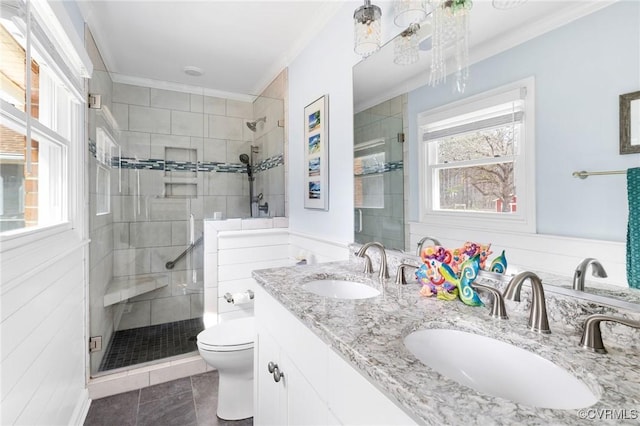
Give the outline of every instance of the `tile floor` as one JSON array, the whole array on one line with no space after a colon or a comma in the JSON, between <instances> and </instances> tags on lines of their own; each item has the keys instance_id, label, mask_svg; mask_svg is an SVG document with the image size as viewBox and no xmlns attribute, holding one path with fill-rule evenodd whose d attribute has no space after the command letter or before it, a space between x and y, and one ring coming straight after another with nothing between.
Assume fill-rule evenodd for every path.
<instances>
[{"instance_id":1,"label":"tile floor","mask_svg":"<svg viewBox=\"0 0 640 426\"><path fill-rule=\"evenodd\" d=\"M98 371L115 369L197 351L196 335L205 328L201 318L185 320L125 330L116 331L112 337Z\"/></svg>"},{"instance_id":2,"label":"tile floor","mask_svg":"<svg viewBox=\"0 0 640 426\"><path fill-rule=\"evenodd\" d=\"M237 421L226 421L216 417L218 390L218 371L209 372L99 399L92 401L89 411L84 426L210 426L220 425L233 426L253 426L253 418Z\"/></svg>"}]
</instances>

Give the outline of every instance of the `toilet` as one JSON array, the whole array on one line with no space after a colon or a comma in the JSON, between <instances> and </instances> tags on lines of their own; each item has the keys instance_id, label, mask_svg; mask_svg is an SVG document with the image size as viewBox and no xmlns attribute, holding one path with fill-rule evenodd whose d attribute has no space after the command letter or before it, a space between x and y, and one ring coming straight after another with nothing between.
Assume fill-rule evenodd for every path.
<instances>
[{"instance_id":1,"label":"toilet","mask_svg":"<svg viewBox=\"0 0 640 426\"><path fill-rule=\"evenodd\" d=\"M226 321L204 330L197 335L197 344L200 355L207 364L218 370L219 379L217 417L226 420L238 420L253 417L253 362L255 330L254 317L245 318Z\"/></svg>"}]
</instances>

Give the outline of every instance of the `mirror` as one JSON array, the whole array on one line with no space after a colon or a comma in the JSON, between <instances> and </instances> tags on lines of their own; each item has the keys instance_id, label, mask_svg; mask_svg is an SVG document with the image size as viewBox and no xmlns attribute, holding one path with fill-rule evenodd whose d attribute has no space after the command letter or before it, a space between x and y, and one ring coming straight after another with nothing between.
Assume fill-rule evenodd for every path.
<instances>
[{"instance_id":1,"label":"mirror","mask_svg":"<svg viewBox=\"0 0 640 426\"><path fill-rule=\"evenodd\" d=\"M406 95L399 95L376 106L355 114L354 119L354 203L355 213L354 222L355 226L354 241L358 243L373 241L381 242L386 248L402 250L405 246L404 227L403 172L403 144L404 140L403 117L406 107Z\"/></svg>"},{"instance_id":2,"label":"mirror","mask_svg":"<svg viewBox=\"0 0 640 426\"><path fill-rule=\"evenodd\" d=\"M640 153L640 91L620 95L620 154L627 154Z\"/></svg>"},{"instance_id":3,"label":"mirror","mask_svg":"<svg viewBox=\"0 0 640 426\"><path fill-rule=\"evenodd\" d=\"M384 179L382 198L392 198L392 194L403 194L403 223L392 223L395 229L401 228L403 241L382 242L386 247L400 249L414 256L417 247L409 245L408 222L419 222L418 199L417 121L416 117L421 112L530 76L536 78L536 162L544 173L537 177L537 233L596 240L623 242L626 235L626 210L609 206L593 210L594 194L615 192L615 206L626 205L626 186L623 179L593 180L588 186L575 184L570 172L587 167L594 170L624 169L638 165L631 156L618 156L618 113L616 106L619 95L639 85L640 39L638 35L640 6L634 2L618 2L585 11L564 27L551 29L532 39L520 38L544 17L549 21L560 12L576 6L573 2L554 1L550 2L527 2L513 9L514 15L501 19L496 18L490 2L475 2L472 14L470 55L472 64L467 92L461 95L454 93L452 78L447 84L432 88L426 86L429 76L429 38L421 39L418 63L401 67L393 62L394 46L393 39L378 52L357 64L353 69L354 107L354 159L370 152L359 148L361 143L385 137L381 126L378 134L361 129L368 116L373 128L384 122L384 116L375 114L388 109L387 103L403 98L401 111L395 111L397 120L402 116L405 142L401 144L403 152L402 179ZM610 286L598 294L640 304L639 290ZM361 214L356 206L355 217L356 231L367 228L365 211ZM625 18L625 35L608 33L604 28L622 27L614 22ZM380 237L367 239L366 232L354 232L356 242L385 241ZM590 32L596 44L575 42ZM381 233L389 225L379 219L375 224ZM604 78L607 84L596 88L592 81ZM618 74L610 75L606 72L614 63ZM393 139L396 129L387 131L386 136ZM635 108L640 106L636 97L629 106ZM472 22L474 18L484 19L484 25ZM635 127L634 136L640 134L640 128ZM356 188L356 193L367 191L363 188Z\"/></svg>"}]
</instances>

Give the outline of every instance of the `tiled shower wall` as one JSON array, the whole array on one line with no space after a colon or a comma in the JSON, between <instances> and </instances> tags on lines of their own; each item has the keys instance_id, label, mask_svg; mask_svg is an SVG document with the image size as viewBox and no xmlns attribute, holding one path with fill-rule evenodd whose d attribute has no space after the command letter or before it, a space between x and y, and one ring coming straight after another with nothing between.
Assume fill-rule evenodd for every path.
<instances>
[{"instance_id":1,"label":"tiled shower wall","mask_svg":"<svg viewBox=\"0 0 640 426\"><path fill-rule=\"evenodd\" d=\"M254 145L258 147L258 154L254 156L254 163L258 164L266 159L273 163L278 156L284 156L287 150L286 145L286 127L285 123L287 94L287 70L285 69L277 76L254 102L254 118L266 117L266 122L258 124L254 137ZM269 202L269 208L268 216L281 217L286 216L287 209L285 172L282 163L278 166L262 170L256 174L256 179L254 187L256 196L261 192L264 197L262 203ZM282 161L286 171L287 163L283 157Z\"/></svg>"},{"instance_id":2,"label":"tiled shower wall","mask_svg":"<svg viewBox=\"0 0 640 426\"><path fill-rule=\"evenodd\" d=\"M380 138L384 138L384 145L361 150L354 152L354 157L382 152L386 155L383 163L363 173L370 175L383 175L384 208L356 208L355 219L356 228L358 228L361 209L362 215L362 231L356 229L354 241L360 243L372 241L378 241L383 243L385 247L404 250L405 246L405 241L403 182L403 143L399 142L399 134L404 132L403 119L406 109L407 95L401 95L354 115L354 144L358 144Z\"/></svg>"},{"instance_id":3,"label":"tiled shower wall","mask_svg":"<svg viewBox=\"0 0 640 426\"><path fill-rule=\"evenodd\" d=\"M203 219L219 212L225 217L249 217L248 182L246 173L204 171L184 172L161 170L170 156L166 151L191 153L190 162L240 165L239 154L249 153L254 135L245 124L253 119L253 104L250 99L246 101L226 99L158 89L113 83L113 112L121 130L122 154L132 166L121 168L120 192L112 197L114 238L113 277L120 277L154 273L166 273L170 277L168 286L130 299L117 329L125 329L186 319L201 316L203 311L202 280L203 260L202 245L198 246L169 271L164 264L174 259L188 246L190 235L190 214L194 215L195 239L201 235ZM177 187L189 185L196 191L195 196L168 198L166 184L170 183ZM154 164L155 170L139 168ZM136 166L145 160L146 166Z\"/></svg>"}]
</instances>

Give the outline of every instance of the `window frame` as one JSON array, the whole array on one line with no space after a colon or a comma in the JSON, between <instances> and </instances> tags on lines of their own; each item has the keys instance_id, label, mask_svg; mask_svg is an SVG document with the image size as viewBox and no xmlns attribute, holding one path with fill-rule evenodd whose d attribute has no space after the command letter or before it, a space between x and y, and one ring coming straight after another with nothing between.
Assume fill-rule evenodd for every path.
<instances>
[{"instance_id":1,"label":"window frame","mask_svg":"<svg viewBox=\"0 0 640 426\"><path fill-rule=\"evenodd\" d=\"M490 229L513 232L536 233L535 198L535 80L533 76L489 90L458 101L428 110L418 114L419 178L419 222L436 226L452 226L469 229ZM428 124L471 113L513 100L513 91L525 89L522 127L519 153L514 156L514 183L518 199L517 212L509 214L463 210L434 210L434 193L439 194L439 189L435 187L434 176L442 167L434 167L429 162L430 149L429 142L422 139ZM508 156L503 159L509 160Z\"/></svg>"},{"instance_id":2,"label":"window frame","mask_svg":"<svg viewBox=\"0 0 640 426\"><path fill-rule=\"evenodd\" d=\"M64 206L65 217L58 222L17 229L0 233L0 252L42 241L55 235L70 232L77 238L86 239L85 219L83 207L87 200L84 195L85 175L83 169L85 165L86 147L83 142L85 133L86 97L85 83L83 79L88 71L86 67L79 70L76 64L85 62L86 52L78 52L64 31L54 12L46 2L34 2L24 0L25 10L36 24L37 31L31 33L26 39L31 51L36 50L52 71L48 78L58 80L52 92L64 91L68 107L65 113L65 123L58 122L59 96L54 93L48 125L38 119L26 116L30 111L22 111L4 100L0 100L0 120L2 124L14 130L30 136L32 140L45 141L62 149L62 164L57 165L62 183L60 204ZM51 128L58 128L61 124L65 126L61 134ZM29 93L31 89L30 82L25 89Z\"/></svg>"}]
</instances>

